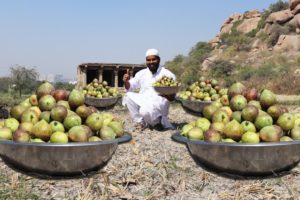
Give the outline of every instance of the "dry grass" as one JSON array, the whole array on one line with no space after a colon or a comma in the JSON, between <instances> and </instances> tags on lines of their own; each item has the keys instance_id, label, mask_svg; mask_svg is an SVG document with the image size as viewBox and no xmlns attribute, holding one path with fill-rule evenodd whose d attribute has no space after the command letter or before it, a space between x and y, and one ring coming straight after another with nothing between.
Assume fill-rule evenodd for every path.
<instances>
[{"instance_id":1,"label":"dry grass","mask_svg":"<svg viewBox=\"0 0 300 200\"><path fill-rule=\"evenodd\" d=\"M96 173L91 176L73 179L40 179L22 174L11 169L3 163L0 163L0 199L74 199L78 200L103 199L205 199L300 199L300 167L298 166L281 176L276 176L265 178L234 178L207 171L198 166L191 157L188 152L186 146L172 141L170 138L174 131L167 131L163 132L147 129L143 132L134 132L132 123L128 120L129 116L126 110L119 108L112 111L126 121L126 130L133 134L133 140L128 143L120 145L110 161L106 166ZM173 105L170 112L170 118L173 123L179 126L183 123L193 120L197 117L185 113L179 106Z\"/></svg>"}]
</instances>

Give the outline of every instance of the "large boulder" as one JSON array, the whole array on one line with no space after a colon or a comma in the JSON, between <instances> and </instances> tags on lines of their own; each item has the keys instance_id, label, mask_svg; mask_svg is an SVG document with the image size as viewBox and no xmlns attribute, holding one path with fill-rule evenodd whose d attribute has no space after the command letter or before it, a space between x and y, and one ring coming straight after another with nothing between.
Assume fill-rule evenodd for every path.
<instances>
[{"instance_id":1,"label":"large boulder","mask_svg":"<svg viewBox=\"0 0 300 200\"><path fill-rule=\"evenodd\" d=\"M291 12L295 15L300 12L300 4L298 4Z\"/></svg>"},{"instance_id":2,"label":"large boulder","mask_svg":"<svg viewBox=\"0 0 300 200\"><path fill-rule=\"evenodd\" d=\"M294 15L290 9L285 9L287 10L282 10L277 12L271 13L267 19L266 18L266 23L271 23L271 24L275 23L282 24L286 23L288 21L293 18Z\"/></svg>"},{"instance_id":3,"label":"large boulder","mask_svg":"<svg viewBox=\"0 0 300 200\"><path fill-rule=\"evenodd\" d=\"M213 63L217 60L218 56L216 55L214 55L210 57L205 59L201 65L203 71L205 71L213 64L215 64Z\"/></svg>"},{"instance_id":4,"label":"large boulder","mask_svg":"<svg viewBox=\"0 0 300 200\"><path fill-rule=\"evenodd\" d=\"M207 42L213 47L216 47L220 42L220 38L218 34L217 36L216 36L212 39Z\"/></svg>"},{"instance_id":5,"label":"large boulder","mask_svg":"<svg viewBox=\"0 0 300 200\"><path fill-rule=\"evenodd\" d=\"M243 15L236 13L238 14L234 14L231 16L226 20L225 21L221 27L220 31L220 35L224 34L225 33L230 33L231 31L231 29L233 25L233 23L241 19L242 19Z\"/></svg>"},{"instance_id":6,"label":"large boulder","mask_svg":"<svg viewBox=\"0 0 300 200\"><path fill-rule=\"evenodd\" d=\"M300 13L296 15L292 18L294 19L291 19L288 23L293 27L297 34L298 33L299 35L300 31Z\"/></svg>"},{"instance_id":7,"label":"large boulder","mask_svg":"<svg viewBox=\"0 0 300 200\"><path fill-rule=\"evenodd\" d=\"M257 10L252 10L247 12L246 12L243 17L246 19L257 18L255 17L260 17L263 15Z\"/></svg>"},{"instance_id":8,"label":"large boulder","mask_svg":"<svg viewBox=\"0 0 300 200\"><path fill-rule=\"evenodd\" d=\"M296 6L300 4L300 0L289 0L289 4L290 10L294 10L296 7Z\"/></svg>"},{"instance_id":9,"label":"large boulder","mask_svg":"<svg viewBox=\"0 0 300 200\"><path fill-rule=\"evenodd\" d=\"M299 51L300 49L300 35L281 35L278 40L278 41L274 47L273 49L274 51L283 50L292 50Z\"/></svg>"},{"instance_id":10,"label":"large boulder","mask_svg":"<svg viewBox=\"0 0 300 200\"><path fill-rule=\"evenodd\" d=\"M253 17L255 18L250 18L244 19L242 23L237 27L237 31L244 33L247 33L257 28L258 22L260 21L261 17Z\"/></svg>"}]
</instances>

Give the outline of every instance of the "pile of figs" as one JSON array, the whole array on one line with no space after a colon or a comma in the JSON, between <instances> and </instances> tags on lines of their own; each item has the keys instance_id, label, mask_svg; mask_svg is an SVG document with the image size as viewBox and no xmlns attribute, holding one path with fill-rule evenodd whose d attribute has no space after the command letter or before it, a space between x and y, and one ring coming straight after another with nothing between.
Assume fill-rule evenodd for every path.
<instances>
[{"instance_id":1,"label":"pile of figs","mask_svg":"<svg viewBox=\"0 0 300 200\"><path fill-rule=\"evenodd\" d=\"M57 90L48 82L44 82L37 88L36 93L31 96L19 104L12 107L10 111L10 118L0 121L0 140L12 140L18 142L46 142L57 143L80 142L85 142L100 141L120 137L124 135L123 126L123 122L114 117L112 113L108 112L99 112L96 108L84 105L85 99L85 94L80 90L74 89L70 92L65 90Z\"/></svg>"},{"instance_id":2,"label":"pile of figs","mask_svg":"<svg viewBox=\"0 0 300 200\"><path fill-rule=\"evenodd\" d=\"M95 78L92 82L86 85L83 89L83 93L88 97L105 98L115 97L119 96L119 92L117 88L108 86L108 85L107 81L99 81L99 80Z\"/></svg>"},{"instance_id":3,"label":"pile of figs","mask_svg":"<svg viewBox=\"0 0 300 200\"><path fill-rule=\"evenodd\" d=\"M204 107L202 112L202 116L191 122L184 125L180 131L181 135L193 140L201 140L209 142L234 142L249 143L272 142L279 142L300 140L300 113L290 113L286 107L277 104L276 95L271 91L267 89L260 91L254 88L247 88L240 82L236 82L228 88L228 102L220 99Z\"/></svg>"},{"instance_id":4,"label":"pile of figs","mask_svg":"<svg viewBox=\"0 0 300 200\"><path fill-rule=\"evenodd\" d=\"M221 98L228 98L224 95L228 95L227 94L228 89L224 88L221 88L218 81L215 79L210 79L206 78L202 75L198 80L189 85L186 89L178 93L178 97L184 100L197 101L215 101Z\"/></svg>"}]
</instances>

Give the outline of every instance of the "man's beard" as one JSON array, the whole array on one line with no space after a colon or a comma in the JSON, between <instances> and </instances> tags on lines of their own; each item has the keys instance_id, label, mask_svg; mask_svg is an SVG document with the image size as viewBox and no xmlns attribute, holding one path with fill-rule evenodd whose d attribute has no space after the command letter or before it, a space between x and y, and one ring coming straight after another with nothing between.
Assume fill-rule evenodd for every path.
<instances>
[{"instance_id":1,"label":"man's beard","mask_svg":"<svg viewBox=\"0 0 300 200\"><path fill-rule=\"evenodd\" d=\"M152 72L152 74L156 73L159 66L159 64L147 64L148 69Z\"/></svg>"}]
</instances>

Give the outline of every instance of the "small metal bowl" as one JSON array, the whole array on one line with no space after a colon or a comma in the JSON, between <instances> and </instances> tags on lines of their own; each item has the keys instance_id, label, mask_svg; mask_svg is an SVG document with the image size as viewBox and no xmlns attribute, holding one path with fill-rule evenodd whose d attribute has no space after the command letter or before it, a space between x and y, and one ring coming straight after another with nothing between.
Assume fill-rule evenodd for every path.
<instances>
[{"instance_id":1,"label":"small metal bowl","mask_svg":"<svg viewBox=\"0 0 300 200\"><path fill-rule=\"evenodd\" d=\"M0 141L0 156L7 165L22 172L38 176L52 176L54 177L84 175L97 171L107 164L107 162L111 159L119 144L127 142L131 140L131 135L127 134L119 138L111 140L106 140L98 142L71 143L65 144L43 143L35 143L29 142L23 143L11 141Z\"/></svg>"},{"instance_id":2,"label":"small metal bowl","mask_svg":"<svg viewBox=\"0 0 300 200\"><path fill-rule=\"evenodd\" d=\"M164 95L170 95L175 94L179 91L179 87L177 86L155 86L154 88L159 94Z\"/></svg>"},{"instance_id":3,"label":"small metal bowl","mask_svg":"<svg viewBox=\"0 0 300 200\"><path fill-rule=\"evenodd\" d=\"M202 113L203 108L207 105L209 105L213 102L209 101L198 101L184 100L178 97L176 97L176 99L181 105L186 112L191 114L200 116Z\"/></svg>"},{"instance_id":4,"label":"small metal bowl","mask_svg":"<svg viewBox=\"0 0 300 200\"><path fill-rule=\"evenodd\" d=\"M116 96L118 97L101 98L91 97L85 97L85 104L90 105L88 106L93 106L97 108L109 108L114 106L117 102L121 96Z\"/></svg>"},{"instance_id":5,"label":"small metal bowl","mask_svg":"<svg viewBox=\"0 0 300 200\"><path fill-rule=\"evenodd\" d=\"M172 139L180 143L185 143L193 159L201 166L209 170L231 175L250 176L256 176L273 175L280 172L290 170L298 164L300 160L300 141L286 142L262 143L256 144L234 143L225 143L227 142L214 143L188 139L177 132L172 137Z\"/></svg>"}]
</instances>

